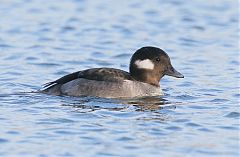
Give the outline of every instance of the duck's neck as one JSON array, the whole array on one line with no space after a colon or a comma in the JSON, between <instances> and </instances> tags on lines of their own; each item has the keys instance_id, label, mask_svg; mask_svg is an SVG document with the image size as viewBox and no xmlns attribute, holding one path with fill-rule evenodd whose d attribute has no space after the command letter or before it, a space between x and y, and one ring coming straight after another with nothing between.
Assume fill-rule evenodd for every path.
<instances>
[{"instance_id":1,"label":"duck's neck","mask_svg":"<svg viewBox=\"0 0 240 157\"><path fill-rule=\"evenodd\" d=\"M147 70L141 70L143 69L139 70L141 69L138 70L130 73L130 74L135 80L146 83L150 84L157 87L160 87L160 79L164 76L160 76L159 73L154 73L153 71Z\"/></svg>"}]
</instances>

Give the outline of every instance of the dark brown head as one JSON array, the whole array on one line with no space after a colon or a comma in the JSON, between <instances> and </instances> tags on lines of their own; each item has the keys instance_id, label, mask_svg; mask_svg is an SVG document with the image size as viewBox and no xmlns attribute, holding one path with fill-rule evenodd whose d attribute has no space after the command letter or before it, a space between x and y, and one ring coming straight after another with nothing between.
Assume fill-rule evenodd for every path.
<instances>
[{"instance_id":1,"label":"dark brown head","mask_svg":"<svg viewBox=\"0 0 240 157\"><path fill-rule=\"evenodd\" d=\"M135 79L142 82L148 83L152 85L159 86L159 82L161 78L165 75L167 75L179 78L183 78L184 76L173 68L169 57L166 52L165 52L159 48L155 47L151 47L147 46L149 47L143 47L137 50L133 55L130 62L130 75Z\"/></svg>"}]
</instances>

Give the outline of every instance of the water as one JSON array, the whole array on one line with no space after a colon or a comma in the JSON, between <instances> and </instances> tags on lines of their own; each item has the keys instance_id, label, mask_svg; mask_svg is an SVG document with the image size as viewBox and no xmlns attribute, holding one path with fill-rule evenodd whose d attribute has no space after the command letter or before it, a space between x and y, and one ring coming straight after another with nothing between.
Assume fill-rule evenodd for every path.
<instances>
[{"instance_id":1,"label":"water","mask_svg":"<svg viewBox=\"0 0 240 157\"><path fill-rule=\"evenodd\" d=\"M20 1L2 0L0 7L0 138L0 156L82 156L86 157L101 156L125 156L129 157L164 156L239 156L240 145L239 140L239 119L240 115L239 104L239 75L238 2L234 0L204 0L182 1L171 0L151 1L143 0L101 1L79 0L62 1L52 0L48 1L26 0ZM166 95L162 97L145 98L137 100L119 100L103 99L87 97L81 98L50 96L42 94L24 93L40 89L41 85L69 73L88 68L99 67L112 67L128 70L129 58L136 49L147 45L157 46L168 52L175 68L185 75L185 79L177 79L166 76L161 82L161 86Z\"/></svg>"}]
</instances>

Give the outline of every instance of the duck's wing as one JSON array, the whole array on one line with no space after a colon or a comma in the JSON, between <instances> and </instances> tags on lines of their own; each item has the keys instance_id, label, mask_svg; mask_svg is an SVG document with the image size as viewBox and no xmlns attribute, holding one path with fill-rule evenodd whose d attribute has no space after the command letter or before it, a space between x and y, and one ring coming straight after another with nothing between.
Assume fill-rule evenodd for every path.
<instances>
[{"instance_id":1,"label":"duck's wing","mask_svg":"<svg viewBox=\"0 0 240 157\"><path fill-rule=\"evenodd\" d=\"M48 88L58 84L62 84L66 83L70 81L78 78L78 74L82 71L77 71L79 72L75 72L64 76L54 81L50 82L47 83L42 85L44 89L45 88Z\"/></svg>"},{"instance_id":2,"label":"duck's wing","mask_svg":"<svg viewBox=\"0 0 240 157\"><path fill-rule=\"evenodd\" d=\"M91 69L75 72L62 77L54 81L50 82L47 83L42 86L45 88L49 88L56 85L60 84L64 84L71 81L79 78L83 78L91 80L102 81L109 81L111 82L123 80L134 80L130 75L128 72L118 69L110 68L95 68Z\"/></svg>"},{"instance_id":3,"label":"duck's wing","mask_svg":"<svg viewBox=\"0 0 240 157\"><path fill-rule=\"evenodd\" d=\"M119 69L109 68L93 68L95 69L90 69L82 71L79 74L79 78L83 78L91 80L102 81L108 81L112 82L122 80L133 80L133 79L128 72Z\"/></svg>"}]
</instances>

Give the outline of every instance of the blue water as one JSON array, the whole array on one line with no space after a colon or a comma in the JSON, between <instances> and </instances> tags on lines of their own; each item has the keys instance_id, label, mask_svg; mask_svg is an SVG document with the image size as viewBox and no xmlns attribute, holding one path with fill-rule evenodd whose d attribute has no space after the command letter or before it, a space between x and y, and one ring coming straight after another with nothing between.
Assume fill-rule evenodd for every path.
<instances>
[{"instance_id":1,"label":"blue water","mask_svg":"<svg viewBox=\"0 0 240 157\"><path fill-rule=\"evenodd\" d=\"M86 157L107 156L141 157L156 156L192 156L196 157L209 156L224 157L228 156L235 157L240 156L240 131L239 127L240 121L239 99L240 95L240 76L238 26L239 22L238 11L238 0L194 0L190 1L164 0L127 0L115 1L65 0L61 1L55 0L46 1L30 0L15 1L11 0L2 0L0 6L0 128L0 156L82 156ZM169 55L175 68L185 75L185 79L177 79L165 76L160 85L166 96L131 100L116 100L87 97L81 98L52 96L27 92L39 90L42 84L75 71L96 67L112 67L128 70L129 59L135 50L146 45L156 46L165 50Z\"/></svg>"}]
</instances>

